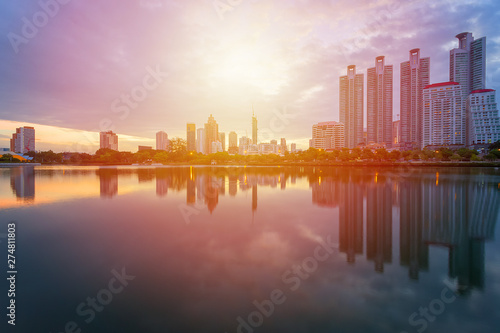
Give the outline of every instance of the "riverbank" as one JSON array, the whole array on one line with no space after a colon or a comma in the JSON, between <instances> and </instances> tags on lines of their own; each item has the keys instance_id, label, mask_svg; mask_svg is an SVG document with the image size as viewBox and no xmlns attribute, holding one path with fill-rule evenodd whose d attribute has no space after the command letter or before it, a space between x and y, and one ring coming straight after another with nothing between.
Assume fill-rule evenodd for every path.
<instances>
[{"instance_id":1,"label":"riverbank","mask_svg":"<svg viewBox=\"0 0 500 333\"><path fill-rule=\"evenodd\" d=\"M218 163L214 165L210 164L204 164L184 163L180 162L174 163L168 163L161 165L150 165L146 164L142 165L122 164L104 164L100 163L82 164L65 164L15 163L0 163L0 167L31 166L84 166L107 167L121 166L148 167L180 166L203 166L207 167L226 166L251 166L272 167L295 166L321 166L344 167L431 167L500 167L500 162L473 161L408 161L400 162L378 161L359 161L341 162L319 161L313 162L292 162L270 163L248 163L244 164L234 162Z\"/></svg>"},{"instance_id":2,"label":"riverbank","mask_svg":"<svg viewBox=\"0 0 500 333\"><path fill-rule=\"evenodd\" d=\"M37 163L0 163L0 168L17 167L21 166L22 167L31 167L40 166L43 164Z\"/></svg>"}]
</instances>

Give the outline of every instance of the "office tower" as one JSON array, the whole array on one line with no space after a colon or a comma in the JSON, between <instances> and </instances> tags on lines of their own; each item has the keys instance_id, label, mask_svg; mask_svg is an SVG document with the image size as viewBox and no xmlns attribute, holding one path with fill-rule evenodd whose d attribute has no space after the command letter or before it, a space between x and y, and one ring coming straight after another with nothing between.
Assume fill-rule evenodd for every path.
<instances>
[{"instance_id":1,"label":"office tower","mask_svg":"<svg viewBox=\"0 0 500 333\"><path fill-rule=\"evenodd\" d=\"M251 144L251 140L248 137L244 136L239 139L239 144L240 146L245 145L249 145Z\"/></svg>"},{"instance_id":2,"label":"office tower","mask_svg":"<svg viewBox=\"0 0 500 333\"><path fill-rule=\"evenodd\" d=\"M197 129L196 151L199 153L206 154L205 145L205 132L204 128L201 128Z\"/></svg>"},{"instance_id":3,"label":"office tower","mask_svg":"<svg viewBox=\"0 0 500 333\"><path fill-rule=\"evenodd\" d=\"M495 90L491 89L482 89L480 90L475 90L468 96L466 104L467 126L467 144L470 146L480 148L485 148L485 146L500 140L500 116L495 97Z\"/></svg>"},{"instance_id":4,"label":"office tower","mask_svg":"<svg viewBox=\"0 0 500 333\"><path fill-rule=\"evenodd\" d=\"M287 150L286 138L281 138L280 141L280 149L281 153L285 153Z\"/></svg>"},{"instance_id":5,"label":"office tower","mask_svg":"<svg viewBox=\"0 0 500 333\"><path fill-rule=\"evenodd\" d=\"M273 139L274 140L270 140L270 144L273 145L277 145L277 140Z\"/></svg>"},{"instance_id":6,"label":"office tower","mask_svg":"<svg viewBox=\"0 0 500 333\"><path fill-rule=\"evenodd\" d=\"M293 153L297 152L296 143L292 143L291 146L291 152Z\"/></svg>"},{"instance_id":7,"label":"office tower","mask_svg":"<svg viewBox=\"0 0 500 333\"><path fill-rule=\"evenodd\" d=\"M24 154L30 151L35 151L35 131L34 127L23 126L25 127L16 128L16 133L12 134L12 138L10 141L10 150L14 152L18 152L19 153Z\"/></svg>"},{"instance_id":8,"label":"office tower","mask_svg":"<svg viewBox=\"0 0 500 333\"><path fill-rule=\"evenodd\" d=\"M367 143L384 143L390 148L392 144L392 132L393 110L393 65L385 65L384 55L376 58L375 67L368 69L367 74Z\"/></svg>"},{"instance_id":9,"label":"office tower","mask_svg":"<svg viewBox=\"0 0 500 333\"><path fill-rule=\"evenodd\" d=\"M196 125L192 123L188 123L187 126L187 150L188 152L195 151L196 149Z\"/></svg>"},{"instance_id":10,"label":"office tower","mask_svg":"<svg viewBox=\"0 0 500 333\"><path fill-rule=\"evenodd\" d=\"M222 151L226 151L225 140L225 134L224 132L220 132L219 135L219 140L221 144L222 148Z\"/></svg>"},{"instance_id":11,"label":"office tower","mask_svg":"<svg viewBox=\"0 0 500 333\"><path fill-rule=\"evenodd\" d=\"M232 131L228 134L229 148L236 147L238 146L238 141L236 132Z\"/></svg>"},{"instance_id":12,"label":"office tower","mask_svg":"<svg viewBox=\"0 0 500 333\"><path fill-rule=\"evenodd\" d=\"M465 124L466 122L465 111L462 107L462 93L461 86L455 82L445 82L425 86L423 93L423 139L421 148L431 145L465 145L466 131Z\"/></svg>"},{"instance_id":13,"label":"office tower","mask_svg":"<svg viewBox=\"0 0 500 333\"><path fill-rule=\"evenodd\" d=\"M420 49L414 49L409 52L409 61L401 63L401 85L400 92L401 96L400 100L401 124L401 143L404 147L409 149L422 147L423 135L423 88L430 84L430 57L420 58Z\"/></svg>"},{"instance_id":14,"label":"office tower","mask_svg":"<svg viewBox=\"0 0 500 333\"><path fill-rule=\"evenodd\" d=\"M486 65L486 36L475 40L471 33L465 32L455 35L459 42L459 47L454 49L450 50L450 80L458 83L461 85L463 93L463 101L465 101L468 95L474 90L478 90L485 89Z\"/></svg>"},{"instance_id":15,"label":"office tower","mask_svg":"<svg viewBox=\"0 0 500 333\"><path fill-rule=\"evenodd\" d=\"M118 136L114 133L112 131L109 131L105 132L100 132L100 148L103 149L103 148L107 149L118 150Z\"/></svg>"},{"instance_id":16,"label":"office tower","mask_svg":"<svg viewBox=\"0 0 500 333\"><path fill-rule=\"evenodd\" d=\"M400 146L399 145L401 138L401 124L400 120L396 120L398 121L393 121L393 127L392 131L393 139L393 147L398 146Z\"/></svg>"},{"instance_id":17,"label":"office tower","mask_svg":"<svg viewBox=\"0 0 500 333\"><path fill-rule=\"evenodd\" d=\"M156 150L168 151L170 146L170 142L168 138L168 134L167 133L163 131L160 131L156 133Z\"/></svg>"},{"instance_id":18,"label":"office tower","mask_svg":"<svg viewBox=\"0 0 500 333\"><path fill-rule=\"evenodd\" d=\"M344 124L345 138L344 146L350 148L354 148L363 143L363 112L364 84L364 74L356 74L356 65L351 65L347 67L347 76L340 76L339 95L339 104L340 122Z\"/></svg>"},{"instance_id":19,"label":"office tower","mask_svg":"<svg viewBox=\"0 0 500 333\"><path fill-rule=\"evenodd\" d=\"M254 144L258 144L258 134L257 119L255 116L254 112L253 111L252 120L252 143Z\"/></svg>"},{"instance_id":20,"label":"office tower","mask_svg":"<svg viewBox=\"0 0 500 333\"><path fill-rule=\"evenodd\" d=\"M318 149L330 150L339 149L345 147L345 139L344 124L334 121L329 122L324 122L313 125L312 130L312 139L310 147Z\"/></svg>"},{"instance_id":21,"label":"office tower","mask_svg":"<svg viewBox=\"0 0 500 333\"><path fill-rule=\"evenodd\" d=\"M214 142L218 142L219 138L218 125L211 113L208 121L205 125L205 153L208 154L214 153L217 151L212 151L212 147L213 147L212 143Z\"/></svg>"}]
</instances>

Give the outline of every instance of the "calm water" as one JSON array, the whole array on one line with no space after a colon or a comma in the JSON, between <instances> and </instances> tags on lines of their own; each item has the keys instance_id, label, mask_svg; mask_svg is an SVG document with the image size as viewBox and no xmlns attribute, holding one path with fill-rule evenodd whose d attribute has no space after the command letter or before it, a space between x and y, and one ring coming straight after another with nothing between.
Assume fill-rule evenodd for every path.
<instances>
[{"instance_id":1,"label":"calm water","mask_svg":"<svg viewBox=\"0 0 500 333\"><path fill-rule=\"evenodd\" d=\"M147 168L39 167L0 169L0 259L1 276L6 276L7 223L15 220L17 227L16 328L7 325L6 310L2 310L0 332L246 332L498 332L500 321L500 252L497 224L500 206L500 169L449 169L269 167L197 167ZM2 277L0 309L6 309L8 285Z\"/></svg>"}]
</instances>

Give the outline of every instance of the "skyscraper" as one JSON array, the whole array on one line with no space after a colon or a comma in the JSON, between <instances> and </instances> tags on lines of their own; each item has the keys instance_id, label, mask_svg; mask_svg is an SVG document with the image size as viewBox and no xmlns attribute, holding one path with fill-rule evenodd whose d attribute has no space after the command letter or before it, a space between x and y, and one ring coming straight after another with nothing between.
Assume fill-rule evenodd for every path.
<instances>
[{"instance_id":1,"label":"skyscraper","mask_svg":"<svg viewBox=\"0 0 500 333\"><path fill-rule=\"evenodd\" d=\"M219 132L219 140L221 144L222 148L222 151L226 151L225 140L225 133L223 132Z\"/></svg>"},{"instance_id":2,"label":"skyscraper","mask_svg":"<svg viewBox=\"0 0 500 333\"><path fill-rule=\"evenodd\" d=\"M430 80L430 57L420 58L420 49L414 49L409 52L409 61L401 63L401 86L400 90L401 96L400 100L401 124L401 142L404 147L409 148L417 148L421 147L423 139L423 88L429 84Z\"/></svg>"},{"instance_id":3,"label":"skyscraper","mask_svg":"<svg viewBox=\"0 0 500 333\"><path fill-rule=\"evenodd\" d=\"M466 132L465 125L465 113L462 107L462 88L457 82L445 82L425 86L423 93L423 139L421 148L431 145L465 145Z\"/></svg>"},{"instance_id":4,"label":"skyscraper","mask_svg":"<svg viewBox=\"0 0 500 333\"><path fill-rule=\"evenodd\" d=\"M219 138L218 125L211 113L205 126L205 153L210 155L213 151L212 150L213 145L211 144L214 142L218 142ZM218 151L214 151L214 153L216 152Z\"/></svg>"},{"instance_id":5,"label":"skyscraper","mask_svg":"<svg viewBox=\"0 0 500 333\"><path fill-rule=\"evenodd\" d=\"M204 128L200 128L198 129L197 130L196 149L197 152L199 153L206 154L205 147L205 132Z\"/></svg>"},{"instance_id":6,"label":"skyscraper","mask_svg":"<svg viewBox=\"0 0 500 333\"><path fill-rule=\"evenodd\" d=\"M340 76L339 95L339 104L340 122L344 124L345 134L345 142L344 146L350 148L354 148L363 142L363 114L364 74L356 74L356 65L351 65L347 67L347 76Z\"/></svg>"},{"instance_id":7,"label":"skyscraper","mask_svg":"<svg viewBox=\"0 0 500 333\"><path fill-rule=\"evenodd\" d=\"M35 150L35 131L34 127L23 126L25 127L16 128L16 133L12 134L12 138L10 141L10 151L17 152L23 154Z\"/></svg>"},{"instance_id":8,"label":"skyscraper","mask_svg":"<svg viewBox=\"0 0 500 333\"><path fill-rule=\"evenodd\" d=\"M475 40L471 33L467 32L463 32L455 36L459 42L459 47L454 49L450 50L450 80L458 83L461 85L463 93L463 101L465 101L468 95L474 90L485 89L486 65L486 36Z\"/></svg>"},{"instance_id":9,"label":"skyscraper","mask_svg":"<svg viewBox=\"0 0 500 333\"><path fill-rule=\"evenodd\" d=\"M497 104L495 98L495 90L491 89L484 89L480 90L474 90L468 97L466 105L467 125L467 143L468 145L478 149L500 140L500 116Z\"/></svg>"},{"instance_id":10,"label":"skyscraper","mask_svg":"<svg viewBox=\"0 0 500 333\"><path fill-rule=\"evenodd\" d=\"M105 148L107 149L118 150L118 136L114 133L112 131L109 131L105 132L100 132L100 147L101 149Z\"/></svg>"},{"instance_id":11,"label":"skyscraper","mask_svg":"<svg viewBox=\"0 0 500 333\"><path fill-rule=\"evenodd\" d=\"M257 139L258 141L258 134L257 119L255 116L254 112L253 111L252 120L252 143L254 144L258 144Z\"/></svg>"},{"instance_id":12,"label":"skyscraper","mask_svg":"<svg viewBox=\"0 0 500 333\"><path fill-rule=\"evenodd\" d=\"M196 149L196 125L192 123L188 123L187 126L187 150L188 152L197 150Z\"/></svg>"},{"instance_id":13,"label":"skyscraper","mask_svg":"<svg viewBox=\"0 0 500 333\"><path fill-rule=\"evenodd\" d=\"M165 151L169 150L170 142L168 138L168 134L167 133L163 131L160 131L156 133L156 149Z\"/></svg>"},{"instance_id":14,"label":"skyscraper","mask_svg":"<svg viewBox=\"0 0 500 333\"><path fill-rule=\"evenodd\" d=\"M384 143L390 147L392 143L393 100L393 65L385 65L384 56L380 56L376 58L375 67L368 69L367 74L367 143L373 142L376 143Z\"/></svg>"},{"instance_id":15,"label":"skyscraper","mask_svg":"<svg viewBox=\"0 0 500 333\"><path fill-rule=\"evenodd\" d=\"M237 147L238 143L237 139L237 135L236 132L232 131L231 131L228 136L228 140L229 148L236 147Z\"/></svg>"}]
</instances>

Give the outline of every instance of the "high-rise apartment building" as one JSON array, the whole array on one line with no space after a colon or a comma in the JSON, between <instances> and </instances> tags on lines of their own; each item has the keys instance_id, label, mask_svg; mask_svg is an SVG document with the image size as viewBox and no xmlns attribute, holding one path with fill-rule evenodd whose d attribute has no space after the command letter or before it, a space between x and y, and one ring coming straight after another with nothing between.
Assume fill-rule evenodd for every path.
<instances>
[{"instance_id":1,"label":"high-rise apartment building","mask_svg":"<svg viewBox=\"0 0 500 333\"><path fill-rule=\"evenodd\" d=\"M345 139L344 124L334 121L329 122L324 122L313 125L312 130L312 135L311 146L312 148L328 150L339 149L345 147Z\"/></svg>"},{"instance_id":2,"label":"high-rise apartment building","mask_svg":"<svg viewBox=\"0 0 500 333\"><path fill-rule=\"evenodd\" d=\"M393 98L393 65L385 65L384 55L376 58L375 67L368 69L367 74L367 143L385 143L389 148L392 144Z\"/></svg>"},{"instance_id":3,"label":"high-rise apartment building","mask_svg":"<svg viewBox=\"0 0 500 333\"><path fill-rule=\"evenodd\" d=\"M218 142L219 138L218 125L211 113L208 121L205 125L204 129L205 135L205 154L209 154L217 152L218 151L212 151L212 147L213 147L212 143L214 142Z\"/></svg>"},{"instance_id":4,"label":"high-rise apartment building","mask_svg":"<svg viewBox=\"0 0 500 333\"><path fill-rule=\"evenodd\" d=\"M25 127L16 128L16 133L12 134L12 138L10 141L10 150L14 152L18 152L19 153L24 154L30 151L35 151L35 131L34 127L24 126Z\"/></svg>"},{"instance_id":5,"label":"high-rise apartment building","mask_svg":"<svg viewBox=\"0 0 500 333\"><path fill-rule=\"evenodd\" d=\"M462 107L462 87L456 82L446 82L429 85L424 87L423 96L423 139L421 149L429 145L434 146L465 145L466 132L465 123L465 113Z\"/></svg>"},{"instance_id":6,"label":"high-rise apartment building","mask_svg":"<svg viewBox=\"0 0 500 333\"><path fill-rule=\"evenodd\" d=\"M188 123L187 126L187 150L188 152L197 150L196 149L196 125L192 123Z\"/></svg>"},{"instance_id":7,"label":"high-rise apartment building","mask_svg":"<svg viewBox=\"0 0 500 333\"><path fill-rule=\"evenodd\" d=\"M344 147L353 148L363 143L363 114L364 74L356 74L356 68L354 64L347 67L347 76L340 76L339 95L339 102L340 122L344 124L345 134L345 140Z\"/></svg>"},{"instance_id":8,"label":"high-rise apartment building","mask_svg":"<svg viewBox=\"0 0 500 333\"><path fill-rule=\"evenodd\" d=\"M471 33L465 32L455 35L459 42L459 47L451 50L450 53L450 80L458 83L461 85L463 93L464 102L471 91L485 89L486 65L486 36L475 40Z\"/></svg>"},{"instance_id":9,"label":"high-rise apartment building","mask_svg":"<svg viewBox=\"0 0 500 333\"><path fill-rule=\"evenodd\" d=\"M168 135L167 133L163 131L160 131L156 133L156 150L168 151L170 147L170 140L168 139Z\"/></svg>"},{"instance_id":10,"label":"high-rise apartment building","mask_svg":"<svg viewBox=\"0 0 500 333\"><path fill-rule=\"evenodd\" d=\"M103 149L103 148L110 149L118 151L118 138L117 134L116 134L111 131L106 131L108 132L100 132L100 148Z\"/></svg>"},{"instance_id":11,"label":"high-rise apartment building","mask_svg":"<svg viewBox=\"0 0 500 333\"><path fill-rule=\"evenodd\" d=\"M401 63L401 85L400 92L401 96L400 100L401 126L401 142L404 148L417 148L422 146L423 136L423 88L429 85L430 81L430 57L420 58L420 49L414 49L409 52L409 61Z\"/></svg>"},{"instance_id":12,"label":"high-rise apartment building","mask_svg":"<svg viewBox=\"0 0 500 333\"><path fill-rule=\"evenodd\" d=\"M468 97L466 104L467 113L467 144L474 148L484 148L484 146L500 140L500 116L495 96L495 90L491 89L473 90Z\"/></svg>"},{"instance_id":13,"label":"high-rise apartment building","mask_svg":"<svg viewBox=\"0 0 500 333\"><path fill-rule=\"evenodd\" d=\"M198 129L197 130L196 149L197 152L199 153L206 154L205 145L205 132L204 128L200 128Z\"/></svg>"}]
</instances>

